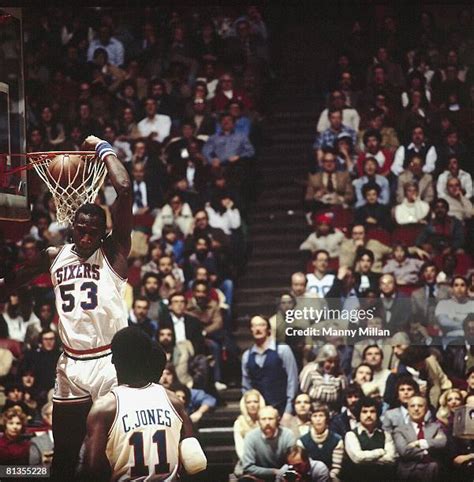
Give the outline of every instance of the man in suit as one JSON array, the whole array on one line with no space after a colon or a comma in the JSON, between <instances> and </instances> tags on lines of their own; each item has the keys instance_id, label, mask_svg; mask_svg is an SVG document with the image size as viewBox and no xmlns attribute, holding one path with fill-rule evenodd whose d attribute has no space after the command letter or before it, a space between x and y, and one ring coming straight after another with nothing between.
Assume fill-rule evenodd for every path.
<instances>
[{"instance_id":1,"label":"man in suit","mask_svg":"<svg viewBox=\"0 0 474 482\"><path fill-rule=\"evenodd\" d=\"M405 331L409 320L411 316L411 306L408 298L404 299L397 291L395 277L389 273L384 273L379 280L380 298L380 305L383 316L385 327L391 329L391 335L393 335L399 331Z\"/></svg>"},{"instance_id":2,"label":"man in suit","mask_svg":"<svg viewBox=\"0 0 474 482\"><path fill-rule=\"evenodd\" d=\"M435 281L438 274L438 269L433 261L426 261L421 267L419 277L424 285L412 292L411 299L412 310L415 319L420 319L424 326L433 326L436 321L435 314L434 315L436 306L440 300L449 298L449 289L444 285L440 285Z\"/></svg>"},{"instance_id":3,"label":"man in suit","mask_svg":"<svg viewBox=\"0 0 474 482\"><path fill-rule=\"evenodd\" d=\"M463 322L464 337L457 338L448 344L445 355L445 364L444 364L446 372L451 378L458 378L463 380L467 371L474 367L474 313L470 313L466 317Z\"/></svg>"},{"instance_id":4,"label":"man in suit","mask_svg":"<svg viewBox=\"0 0 474 482\"><path fill-rule=\"evenodd\" d=\"M52 430L52 411L53 409L52 402L48 402L42 407L41 414L44 422L47 428L47 430L39 435L37 435L31 439L29 461L29 465L44 465L49 466L51 465L54 448L54 444Z\"/></svg>"},{"instance_id":5,"label":"man in suit","mask_svg":"<svg viewBox=\"0 0 474 482\"><path fill-rule=\"evenodd\" d=\"M308 175L308 183L305 198L308 210L315 212L317 209L339 205L347 205L353 202L354 196L354 192L349 173L346 171L336 171L337 166L336 155L332 149L324 149L322 157L322 171Z\"/></svg>"},{"instance_id":6,"label":"man in suit","mask_svg":"<svg viewBox=\"0 0 474 482\"><path fill-rule=\"evenodd\" d=\"M407 404L412 397L419 394L419 387L416 381L412 377L407 374L399 376L395 388L396 400L399 405L398 407L390 409L385 412L382 424L382 428L386 431L388 431L393 434L394 430L400 426L409 422L409 414L407 408ZM425 417L425 421L430 421L431 415L428 410Z\"/></svg>"},{"instance_id":7,"label":"man in suit","mask_svg":"<svg viewBox=\"0 0 474 482\"><path fill-rule=\"evenodd\" d=\"M172 328L174 340L178 343L181 341L190 340L193 346L195 354L205 354L205 341L202 332L201 324L199 320L193 316L185 314L186 306L185 296L181 293L174 293L169 298L169 316L164 319L162 325L159 327L167 327Z\"/></svg>"},{"instance_id":8,"label":"man in suit","mask_svg":"<svg viewBox=\"0 0 474 482\"><path fill-rule=\"evenodd\" d=\"M418 394L409 399L407 407L409 418L408 423L400 426L394 431L394 439L397 450L400 456L397 472L400 480L415 479L418 481L429 481L431 482L439 480L440 464L436 459L437 453L446 446L447 440L446 436L440 426L433 422L425 422L425 416L428 409L428 403L426 399Z\"/></svg>"},{"instance_id":9,"label":"man in suit","mask_svg":"<svg viewBox=\"0 0 474 482\"><path fill-rule=\"evenodd\" d=\"M159 197L155 194L159 191L154 187L152 187L145 177L145 164L142 162L134 162L132 169L133 191L133 215L141 215L152 212L159 204Z\"/></svg>"}]
</instances>

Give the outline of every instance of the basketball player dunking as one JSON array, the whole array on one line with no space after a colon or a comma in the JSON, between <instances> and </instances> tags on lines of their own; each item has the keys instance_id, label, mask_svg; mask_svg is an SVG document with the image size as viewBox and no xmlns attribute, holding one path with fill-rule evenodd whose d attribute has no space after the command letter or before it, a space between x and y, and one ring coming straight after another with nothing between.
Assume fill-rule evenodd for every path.
<instances>
[{"instance_id":1,"label":"basketball player dunking","mask_svg":"<svg viewBox=\"0 0 474 482\"><path fill-rule=\"evenodd\" d=\"M73 480L79 451L86 432L86 420L93 401L109 392L117 384L115 370L111 362L111 342L114 334L127 325L127 314L124 302L124 292L127 274L127 257L130 251L132 222L132 202L131 183L127 172L109 144L94 136L89 136L85 142L85 148L94 148L99 159L106 164L109 178L118 195L112 207L113 231L106 236L106 218L103 209L94 204L84 204L76 211L72 229L73 243L57 248L48 248L33 261L17 272L9 275L6 280L0 280L0 289L8 293L36 278L40 274L50 271L54 288L59 321L59 334L63 344L64 351L58 361L56 382L53 399L53 421L54 451L52 474L55 480Z\"/></svg>"},{"instance_id":2,"label":"basketball player dunking","mask_svg":"<svg viewBox=\"0 0 474 482\"><path fill-rule=\"evenodd\" d=\"M207 465L207 460L197 439L193 438L192 424L181 401L174 394L153 381L160 377L166 362L166 356L162 348L151 340L143 331L135 327L127 327L116 334L112 341L112 361L116 369L119 386L114 388L112 392L94 402L87 421L87 436L85 446L84 480L105 481L143 480L148 481L173 481L177 479L181 464L187 473L192 475L204 470Z\"/></svg>"}]
</instances>

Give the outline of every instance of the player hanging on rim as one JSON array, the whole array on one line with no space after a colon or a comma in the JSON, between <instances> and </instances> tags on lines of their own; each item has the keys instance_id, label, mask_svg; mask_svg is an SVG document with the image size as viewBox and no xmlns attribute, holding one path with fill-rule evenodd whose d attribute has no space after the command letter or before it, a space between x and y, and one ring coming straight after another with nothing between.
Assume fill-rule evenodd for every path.
<instances>
[{"instance_id":1,"label":"player hanging on rim","mask_svg":"<svg viewBox=\"0 0 474 482\"><path fill-rule=\"evenodd\" d=\"M85 140L85 147L95 149L99 162L105 162L110 180L118 195L112 207L113 231L107 236L105 212L96 204L84 204L76 211L72 227L72 243L59 247L48 248L30 263L16 273L10 273L6 280L0 280L0 290L7 294L36 278L40 274L50 271L54 288L59 321L59 332L64 351L58 360L56 381L53 399L53 432L55 448L52 470L54 480L73 480L79 451L86 432L86 420L93 401L109 392L117 384L115 370L111 362L111 342L114 334L127 325L127 314L123 299L127 273L127 258L130 250L132 222L132 202L131 183L127 172L109 144L93 135Z\"/></svg>"},{"instance_id":2,"label":"player hanging on rim","mask_svg":"<svg viewBox=\"0 0 474 482\"><path fill-rule=\"evenodd\" d=\"M162 348L151 340L143 331L135 327L127 327L116 334L112 341L112 361L116 368L119 386L114 388L111 393L95 401L88 416L83 479L96 481L141 480L153 481L158 480L172 481L177 479L179 467L181 463L187 473L192 475L204 470L207 465L207 460L198 441L194 438L192 424L181 401L175 395L156 382L160 377L166 362L166 356Z\"/></svg>"}]
</instances>

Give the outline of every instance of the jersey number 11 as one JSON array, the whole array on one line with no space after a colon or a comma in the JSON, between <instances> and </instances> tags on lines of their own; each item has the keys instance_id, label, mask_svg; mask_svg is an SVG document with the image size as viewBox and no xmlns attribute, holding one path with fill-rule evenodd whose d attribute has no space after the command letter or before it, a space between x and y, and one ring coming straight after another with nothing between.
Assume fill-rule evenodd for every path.
<instances>
[{"instance_id":1,"label":"jersey number 11","mask_svg":"<svg viewBox=\"0 0 474 482\"><path fill-rule=\"evenodd\" d=\"M131 467L131 477L141 477L149 475L149 469L148 465L145 465L144 456L144 451L143 432L134 432L129 439L129 445L133 445L134 453L135 465ZM158 430L153 434L152 441L157 444L158 460L158 464L155 465L155 473L156 475L169 473L169 464L167 461L166 430Z\"/></svg>"}]
</instances>

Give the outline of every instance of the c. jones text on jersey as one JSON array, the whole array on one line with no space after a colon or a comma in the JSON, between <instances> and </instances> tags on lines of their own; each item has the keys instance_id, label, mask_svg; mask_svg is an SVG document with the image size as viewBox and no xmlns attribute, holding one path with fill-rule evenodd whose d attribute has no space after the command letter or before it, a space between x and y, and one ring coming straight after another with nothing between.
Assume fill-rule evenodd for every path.
<instances>
[{"instance_id":1,"label":"c. jones text on jersey","mask_svg":"<svg viewBox=\"0 0 474 482\"><path fill-rule=\"evenodd\" d=\"M171 414L169 410L159 408L155 409L138 410L133 413L122 415L122 424L125 434L131 430L150 425L163 425L167 427L171 427Z\"/></svg>"},{"instance_id":2,"label":"c. jones text on jersey","mask_svg":"<svg viewBox=\"0 0 474 482\"><path fill-rule=\"evenodd\" d=\"M68 265L57 269L54 274L58 285L62 283L62 282L80 278L98 280L100 279L99 265L95 264L83 263Z\"/></svg>"}]
</instances>

